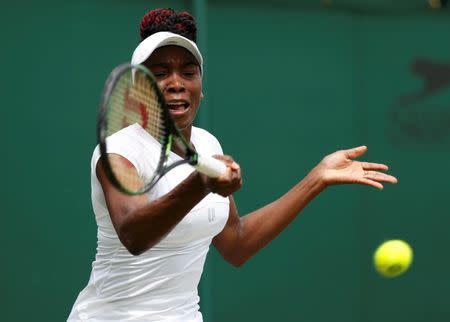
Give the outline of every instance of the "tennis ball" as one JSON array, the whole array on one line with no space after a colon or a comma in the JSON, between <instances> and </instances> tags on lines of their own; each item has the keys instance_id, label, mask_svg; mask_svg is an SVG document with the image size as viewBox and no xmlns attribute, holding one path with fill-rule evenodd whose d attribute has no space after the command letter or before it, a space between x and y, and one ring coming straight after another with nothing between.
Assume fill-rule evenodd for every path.
<instances>
[{"instance_id":1,"label":"tennis ball","mask_svg":"<svg viewBox=\"0 0 450 322\"><path fill-rule=\"evenodd\" d=\"M374 264L376 269L379 274L383 276L388 278L392 278L400 275L408 269L412 262L413 257L413 253L412 249L409 244L404 241L400 240L388 240L379 245L374 254Z\"/></svg>"}]
</instances>

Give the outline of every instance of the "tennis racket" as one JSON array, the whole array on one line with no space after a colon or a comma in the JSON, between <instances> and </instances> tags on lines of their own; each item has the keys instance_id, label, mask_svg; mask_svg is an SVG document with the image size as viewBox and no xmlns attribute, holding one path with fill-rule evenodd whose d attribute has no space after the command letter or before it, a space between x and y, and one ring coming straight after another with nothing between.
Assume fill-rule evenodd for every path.
<instances>
[{"instance_id":1,"label":"tennis racket","mask_svg":"<svg viewBox=\"0 0 450 322\"><path fill-rule=\"evenodd\" d=\"M171 117L163 96L152 73L144 65L134 65L126 63L118 66L112 71L106 81L100 104L97 128L97 137L101 155L100 159L107 175L114 186L124 193L131 195L138 195L149 191L168 171L182 164L189 164L193 166L199 171L211 177L217 177L225 173L226 167L223 162L210 156L202 156L198 154L191 144L189 144L177 128ZM109 144L112 137L126 131L130 126L139 127L140 131L145 130L145 135L149 135L148 139L155 143L159 156L152 156L157 162L156 168L147 171L153 172L144 177L138 174L137 170L129 161L119 154L113 153L109 150ZM182 158L168 165L168 157L175 144L178 152Z\"/></svg>"}]
</instances>

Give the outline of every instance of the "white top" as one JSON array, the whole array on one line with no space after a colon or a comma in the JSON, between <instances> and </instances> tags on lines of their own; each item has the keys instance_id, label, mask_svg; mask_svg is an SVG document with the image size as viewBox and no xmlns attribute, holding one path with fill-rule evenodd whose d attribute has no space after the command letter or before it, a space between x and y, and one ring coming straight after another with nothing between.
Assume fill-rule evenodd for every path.
<instances>
[{"instance_id":1,"label":"white top","mask_svg":"<svg viewBox=\"0 0 450 322\"><path fill-rule=\"evenodd\" d=\"M199 322L203 320L199 309L198 284L202 273L206 256L213 237L224 228L229 212L229 199L211 193L195 206L173 230L155 246L138 256L132 256L121 243L112 224L106 205L102 189L96 175L96 164L100 156L98 146L93 153L91 164L92 203L98 228L97 236L98 240L96 258L92 265L91 275L88 284L80 293L72 309L68 321L166 321ZM133 163L141 176L145 177L148 169L156 166L156 159L159 155L159 149L152 139L139 125L135 124L113 135L108 142L108 151L120 154ZM172 189L189 175L194 169L189 165L183 165L175 168L165 175L148 194L150 201L163 195ZM191 140L198 152L207 155L222 154L222 149L216 138L206 131L193 126ZM180 157L171 153L167 162L171 163Z\"/></svg>"}]
</instances>

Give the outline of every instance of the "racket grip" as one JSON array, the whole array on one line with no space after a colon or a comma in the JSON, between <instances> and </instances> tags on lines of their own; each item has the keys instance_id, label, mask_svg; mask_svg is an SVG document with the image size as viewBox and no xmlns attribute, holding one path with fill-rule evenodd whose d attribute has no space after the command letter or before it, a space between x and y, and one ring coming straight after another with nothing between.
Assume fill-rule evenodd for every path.
<instances>
[{"instance_id":1,"label":"racket grip","mask_svg":"<svg viewBox=\"0 0 450 322\"><path fill-rule=\"evenodd\" d=\"M226 172L227 167L226 167L225 163L213 157L209 156L204 156L198 155L197 164L193 166L200 172L205 174L210 177L214 177L212 178L218 177L222 175Z\"/></svg>"}]
</instances>

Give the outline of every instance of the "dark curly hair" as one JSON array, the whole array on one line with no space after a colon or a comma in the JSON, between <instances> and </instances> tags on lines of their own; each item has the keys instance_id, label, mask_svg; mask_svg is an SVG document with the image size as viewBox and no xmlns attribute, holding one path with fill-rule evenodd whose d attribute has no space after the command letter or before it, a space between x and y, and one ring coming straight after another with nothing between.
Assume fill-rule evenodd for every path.
<instances>
[{"instance_id":1,"label":"dark curly hair","mask_svg":"<svg viewBox=\"0 0 450 322\"><path fill-rule=\"evenodd\" d=\"M196 43L197 39L197 26L194 17L186 11L181 12L177 12L173 9L169 8L158 8L160 9L155 9L148 12L144 15L140 23L139 30L141 41L153 34L158 32L165 31L176 33L189 39Z\"/></svg>"}]
</instances>

